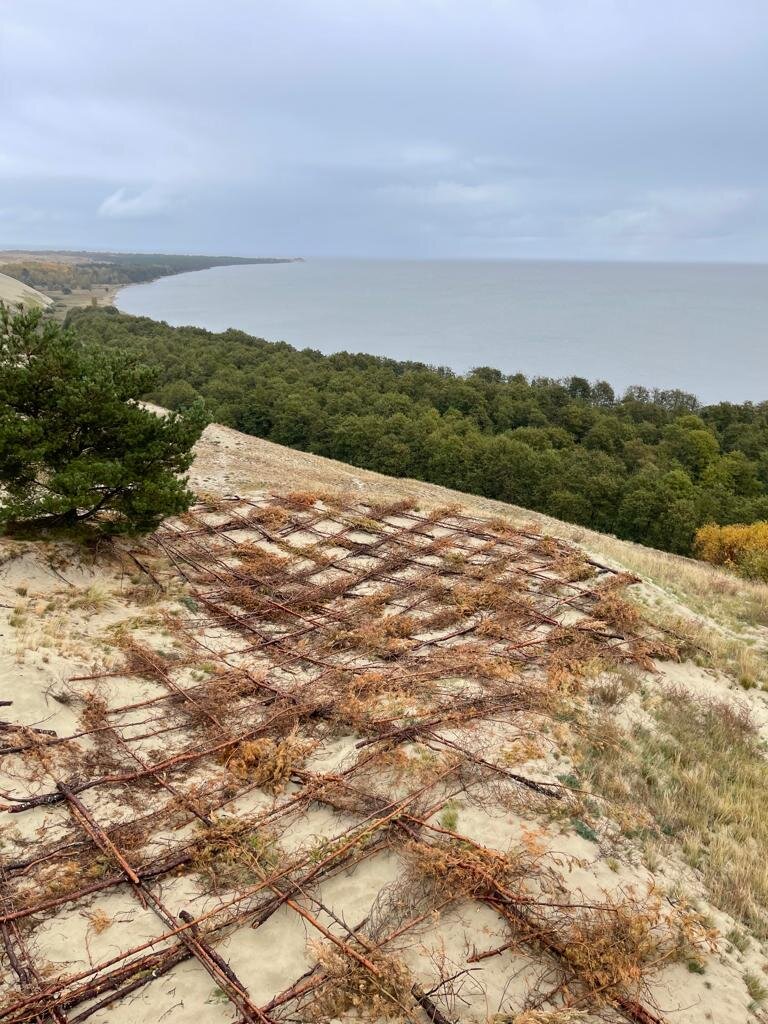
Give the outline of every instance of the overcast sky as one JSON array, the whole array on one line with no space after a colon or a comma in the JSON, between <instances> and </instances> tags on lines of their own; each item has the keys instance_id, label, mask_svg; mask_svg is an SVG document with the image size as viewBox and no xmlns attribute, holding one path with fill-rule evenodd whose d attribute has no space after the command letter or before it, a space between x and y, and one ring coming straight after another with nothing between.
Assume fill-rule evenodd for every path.
<instances>
[{"instance_id":1,"label":"overcast sky","mask_svg":"<svg viewBox=\"0 0 768 1024\"><path fill-rule=\"evenodd\" d=\"M768 0L125 0L0 0L0 244L304 256L523 257L766 260L768 252Z\"/></svg>"}]
</instances>

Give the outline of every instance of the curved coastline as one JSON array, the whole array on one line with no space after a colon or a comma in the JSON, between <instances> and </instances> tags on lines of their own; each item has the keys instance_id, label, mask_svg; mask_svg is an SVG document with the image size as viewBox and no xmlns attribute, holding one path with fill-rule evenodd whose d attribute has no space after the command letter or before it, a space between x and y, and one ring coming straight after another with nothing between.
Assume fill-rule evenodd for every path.
<instances>
[{"instance_id":1,"label":"curved coastline","mask_svg":"<svg viewBox=\"0 0 768 1024\"><path fill-rule=\"evenodd\" d=\"M326 354L349 351L448 366L460 373L480 364L527 376L572 377L608 380L617 391L631 385L688 390L705 402L764 400L761 382L768 374L768 356L763 343L763 325L768 319L768 265L555 263L516 261L417 261L315 260L301 263L218 267L175 275L119 289L113 301L120 311L162 320L174 326L195 325L215 332L233 328L273 341L283 340L298 348L315 348Z\"/></svg>"}]
</instances>

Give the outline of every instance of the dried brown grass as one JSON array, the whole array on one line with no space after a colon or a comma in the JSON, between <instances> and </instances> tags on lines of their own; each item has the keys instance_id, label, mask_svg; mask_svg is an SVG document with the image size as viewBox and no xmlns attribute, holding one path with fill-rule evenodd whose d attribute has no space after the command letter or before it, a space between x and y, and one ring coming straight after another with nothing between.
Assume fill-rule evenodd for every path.
<instances>
[{"instance_id":1,"label":"dried brown grass","mask_svg":"<svg viewBox=\"0 0 768 1024\"><path fill-rule=\"evenodd\" d=\"M239 743L226 759L226 766L237 778L255 783L274 793L282 792L294 769L302 765L316 745L313 741L299 737L296 729L280 740L265 738Z\"/></svg>"},{"instance_id":2,"label":"dried brown grass","mask_svg":"<svg viewBox=\"0 0 768 1024\"><path fill-rule=\"evenodd\" d=\"M582 772L585 784L614 801L615 812L651 826L659 836L674 835L683 856L700 874L713 902L748 926L760 938L768 937L768 869L764 853L768 846L768 818L764 810L764 794L768 786L768 763L753 721L744 707L731 702L697 701L687 692L668 690L652 710L654 728L636 728L630 736L617 730L609 718L598 719L589 735L583 754Z\"/></svg>"},{"instance_id":3,"label":"dried brown grass","mask_svg":"<svg viewBox=\"0 0 768 1024\"><path fill-rule=\"evenodd\" d=\"M409 1008L414 1002L411 992L413 981L409 970L401 960L378 951L368 952L365 957L375 966L376 975L334 946L316 944L313 952L325 975L323 987L308 1009L312 1019L322 1021L334 1020L349 1012L355 1012L363 1018L373 1020L413 1020Z\"/></svg>"},{"instance_id":4,"label":"dried brown grass","mask_svg":"<svg viewBox=\"0 0 768 1024\"><path fill-rule=\"evenodd\" d=\"M697 953L713 947L716 934L704 925L701 918L682 904L665 906L657 895L639 897L631 893L606 898L599 907L576 911L561 937L563 959L593 1003L601 1004L620 997L636 1000L647 998L650 979L671 963L690 958Z\"/></svg>"}]
</instances>

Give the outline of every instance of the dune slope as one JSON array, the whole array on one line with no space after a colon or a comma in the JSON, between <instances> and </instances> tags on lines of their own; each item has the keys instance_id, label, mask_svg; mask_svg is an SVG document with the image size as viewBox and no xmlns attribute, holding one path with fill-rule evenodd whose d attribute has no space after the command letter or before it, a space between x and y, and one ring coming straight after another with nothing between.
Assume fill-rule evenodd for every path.
<instances>
[{"instance_id":1,"label":"dune slope","mask_svg":"<svg viewBox=\"0 0 768 1024\"><path fill-rule=\"evenodd\" d=\"M760 676L766 629L766 591L705 567L436 486L387 478L211 426L199 442L192 478L200 504L144 541L104 544L87 555L64 543L0 543L0 699L11 702L0 728L2 1012L12 1023L49 1017L101 1021L335 1020L486 1021L544 1024L627 1020L645 1024L756 1020L767 997L768 823L763 824L768 707Z\"/></svg>"},{"instance_id":2,"label":"dune slope","mask_svg":"<svg viewBox=\"0 0 768 1024\"><path fill-rule=\"evenodd\" d=\"M37 290L19 281L4 274L0 274L0 301L9 306L14 306L21 304L27 307L46 307L50 305L52 300Z\"/></svg>"}]
</instances>

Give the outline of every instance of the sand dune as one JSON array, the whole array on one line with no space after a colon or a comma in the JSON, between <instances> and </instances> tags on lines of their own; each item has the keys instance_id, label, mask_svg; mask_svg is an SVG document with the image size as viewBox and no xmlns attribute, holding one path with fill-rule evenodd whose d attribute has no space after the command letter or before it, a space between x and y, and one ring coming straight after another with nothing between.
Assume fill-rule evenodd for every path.
<instances>
[{"instance_id":1,"label":"sand dune","mask_svg":"<svg viewBox=\"0 0 768 1024\"><path fill-rule=\"evenodd\" d=\"M33 288L19 281L4 274L0 274L0 301L10 306L21 304L28 307L37 306L47 307L53 302L50 298Z\"/></svg>"},{"instance_id":2,"label":"sand dune","mask_svg":"<svg viewBox=\"0 0 768 1024\"><path fill-rule=\"evenodd\" d=\"M658 760L671 743L664 732L708 713L722 728L768 734L766 692L711 664L649 620L660 604L731 643L751 615L750 649L766 642L757 609L767 594L715 571L490 501L354 469L211 425L198 445L192 480L202 502L142 543L121 540L87 555L65 544L0 541L0 699L13 701L3 712L0 788L3 875L0 1010L15 1024L65 1012L96 1023L385 1020L512 1024L597 1024L601 1020L675 1024L755 1021L767 965L758 865L762 840L744 778L755 788L762 762L735 752L726 772L714 766ZM660 798L688 821L679 835L654 824ZM623 758L607 793L601 784L612 749ZM664 783L623 799L635 776Z\"/></svg>"}]
</instances>

